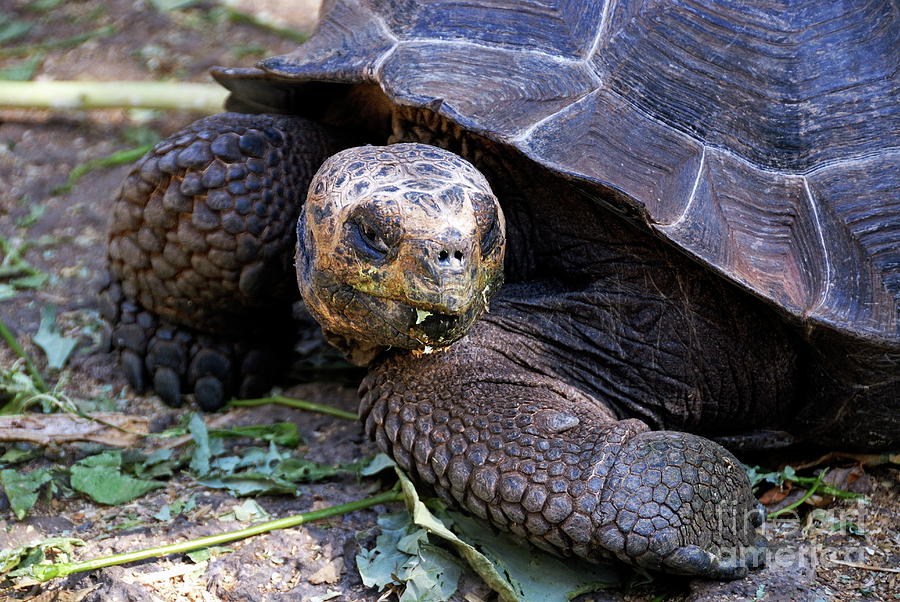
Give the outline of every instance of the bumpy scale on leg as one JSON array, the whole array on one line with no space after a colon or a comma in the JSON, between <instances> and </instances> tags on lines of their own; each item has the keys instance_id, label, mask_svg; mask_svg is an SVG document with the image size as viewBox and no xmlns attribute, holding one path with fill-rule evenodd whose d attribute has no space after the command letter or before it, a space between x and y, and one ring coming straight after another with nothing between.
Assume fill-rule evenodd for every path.
<instances>
[{"instance_id":1,"label":"bumpy scale on leg","mask_svg":"<svg viewBox=\"0 0 900 602\"><path fill-rule=\"evenodd\" d=\"M545 549L600 560L613 557L651 569L716 578L739 578L756 562L765 542L754 532L762 519L741 466L727 450L701 437L679 432L652 432L639 420L617 420L607 407L559 380L528 370L489 348L484 342L507 336L488 321L479 322L468 337L446 351L421 358L398 354L376 365L361 387L361 415L366 417L367 432L405 469L434 488L439 495Z\"/></svg>"},{"instance_id":2,"label":"bumpy scale on leg","mask_svg":"<svg viewBox=\"0 0 900 602\"><path fill-rule=\"evenodd\" d=\"M227 113L200 120L155 146L128 174L115 203L109 242L110 282L101 293L105 316L114 325L113 340L131 384L140 391L150 384L168 404L180 405L182 392L194 392L202 408L215 409L233 394L250 395L269 385L279 362L285 359L292 341L290 304L298 297L292 263L296 220L311 177L324 159L342 147L334 136L315 123L295 117Z\"/></svg>"}]
</instances>

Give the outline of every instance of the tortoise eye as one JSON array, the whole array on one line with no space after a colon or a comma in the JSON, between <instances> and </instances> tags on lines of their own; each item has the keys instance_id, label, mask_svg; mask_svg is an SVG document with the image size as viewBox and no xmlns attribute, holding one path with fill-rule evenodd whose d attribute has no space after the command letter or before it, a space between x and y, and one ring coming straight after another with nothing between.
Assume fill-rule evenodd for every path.
<instances>
[{"instance_id":1,"label":"tortoise eye","mask_svg":"<svg viewBox=\"0 0 900 602\"><path fill-rule=\"evenodd\" d=\"M483 224L479 224L481 232L480 249L483 257L489 255L495 248L499 239L499 221L495 211L490 211L487 216Z\"/></svg>"},{"instance_id":2,"label":"tortoise eye","mask_svg":"<svg viewBox=\"0 0 900 602\"><path fill-rule=\"evenodd\" d=\"M475 193L470 196L471 199L476 221L480 235L480 249L483 257L485 257L494 251L501 237L500 224L496 199L491 195L480 193Z\"/></svg>"},{"instance_id":3,"label":"tortoise eye","mask_svg":"<svg viewBox=\"0 0 900 602\"><path fill-rule=\"evenodd\" d=\"M369 255L375 259L380 259L386 256L390 248L386 242L384 236L372 224L362 220L357 220L353 222L355 234L355 245L357 249Z\"/></svg>"}]
</instances>

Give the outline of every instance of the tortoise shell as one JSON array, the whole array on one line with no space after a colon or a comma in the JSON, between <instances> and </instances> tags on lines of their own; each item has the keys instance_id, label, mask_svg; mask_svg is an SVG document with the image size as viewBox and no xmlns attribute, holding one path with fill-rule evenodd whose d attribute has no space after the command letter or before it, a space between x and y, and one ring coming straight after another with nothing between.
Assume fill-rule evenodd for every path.
<instances>
[{"instance_id":1,"label":"tortoise shell","mask_svg":"<svg viewBox=\"0 0 900 602\"><path fill-rule=\"evenodd\" d=\"M307 82L376 83L393 103L428 108L473 132L513 148L551 170L598 188L624 211L713 270L767 300L808 327L818 327L896 350L900 340L900 115L898 76L900 61L900 17L893 1L825 2L818 0L522 0L335 0L324 4L320 24L312 38L292 53L263 60L257 69L220 69L213 74L232 91L229 107L256 112L291 112Z\"/></svg>"}]
</instances>

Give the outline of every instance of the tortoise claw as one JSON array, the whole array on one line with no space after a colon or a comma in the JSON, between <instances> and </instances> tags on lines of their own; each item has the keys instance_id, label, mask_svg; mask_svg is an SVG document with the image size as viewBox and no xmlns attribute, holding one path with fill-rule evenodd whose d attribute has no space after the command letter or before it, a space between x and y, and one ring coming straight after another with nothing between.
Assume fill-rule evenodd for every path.
<instances>
[{"instance_id":1,"label":"tortoise claw","mask_svg":"<svg viewBox=\"0 0 900 602\"><path fill-rule=\"evenodd\" d=\"M204 376L195 383L194 389L195 399L199 407L205 411L215 411L222 407L227 400L224 383L216 377L212 376Z\"/></svg>"},{"instance_id":2,"label":"tortoise claw","mask_svg":"<svg viewBox=\"0 0 900 602\"><path fill-rule=\"evenodd\" d=\"M146 389L146 383L144 375L144 367L142 359L134 352L126 349L120 353L120 362L127 380L133 389L138 393L143 393Z\"/></svg>"},{"instance_id":3,"label":"tortoise claw","mask_svg":"<svg viewBox=\"0 0 900 602\"><path fill-rule=\"evenodd\" d=\"M182 403L180 379L176 371L169 367L163 366L157 368L154 373L154 390L165 403L172 407L180 407Z\"/></svg>"},{"instance_id":4,"label":"tortoise claw","mask_svg":"<svg viewBox=\"0 0 900 602\"><path fill-rule=\"evenodd\" d=\"M168 406L179 407L183 404L185 395L193 394L197 405L205 411L214 411L222 407L237 389L241 395L259 395L269 388L289 356L290 331L285 328L285 336L258 342L258 346L240 340L226 341L160 320L156 316L124 298L117 283L112 282L102 294L110 315L118 316L119 320L113 331L112 344L119 350L120 362L128 382L137 393L142 393L150 386Z\"/></svg>"}]
</instances>

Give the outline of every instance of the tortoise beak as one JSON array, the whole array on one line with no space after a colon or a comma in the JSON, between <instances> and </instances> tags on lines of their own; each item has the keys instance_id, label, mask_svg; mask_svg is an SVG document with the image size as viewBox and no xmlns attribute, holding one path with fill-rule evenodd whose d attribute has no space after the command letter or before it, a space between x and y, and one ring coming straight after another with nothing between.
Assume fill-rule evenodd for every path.
<instances>
[{"instance_id":1,"label":"tortoise beak","mask_svg":"<svg viewBox=\"0 0 900 602\"><path fill-rule=\"evenodd\" d=\"M456 240L443 240L439 242L428 240L409 241L402 254L406 294L409 304L415 307L423 308L432 313L448 316L460 315L468 312L478 300L481 292L479 286L483 280L480 276L481 265L473 244L460 238Z\"/></svg>"}]
</instances>

